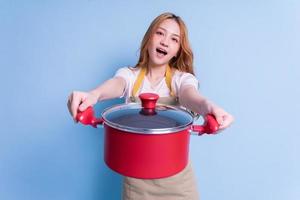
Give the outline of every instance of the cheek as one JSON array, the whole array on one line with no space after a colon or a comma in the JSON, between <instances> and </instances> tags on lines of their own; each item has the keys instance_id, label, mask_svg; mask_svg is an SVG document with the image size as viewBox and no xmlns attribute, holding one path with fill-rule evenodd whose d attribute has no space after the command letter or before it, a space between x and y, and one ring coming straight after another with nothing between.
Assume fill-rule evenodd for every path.
<instances>
[{"instance_id":1,"label":"cheek","mask_svg":"<svg viewBox=\"0 0 300 200\"><path fill-rule=\"evenodd\" d=\"M150 38L149 47L148 45L148 50L149 50L153 49L155 45L155 41L156 41L154 36L151 40Z\"/></svg>"},{"instance_id":2,"label":"cheek","mask_svg":"<svg viewBox=\"0 0 300 200\"><path fill-rule=\"evenodd\" d=\"M150 43L155 44L159 41L159 37L157 35L153 35L151 39L150 38Z\"/></svg>"},{"instance_id":3,"label":"cheek","mask_svg":"<svg viewBox=\"0 0 300 200\"><path fill-rule=\"evenodd\" d=\"M147 50L149 55L150 54L154 51L153 48L153 44L151 43L149 43Z\"/></svg>"},{"instance_id":4,"label":"cheek","mask_svg":"<svg viewBox=\"0 0 300 200\"><path fill-rule=\"evenodd\" d=\"M180 48L179 44L175 44L172 49L172 57L177 55L177 53L178 53Z\"/></svg>"}]
</instances>

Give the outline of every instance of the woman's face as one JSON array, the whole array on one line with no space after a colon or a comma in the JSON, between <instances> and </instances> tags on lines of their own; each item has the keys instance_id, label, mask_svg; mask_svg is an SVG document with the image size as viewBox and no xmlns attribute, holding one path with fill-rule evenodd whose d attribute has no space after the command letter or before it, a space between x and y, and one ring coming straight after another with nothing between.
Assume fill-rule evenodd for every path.
<instances>
[{"instance_id":1,"label":"woman's face","mask_svg":"<svg viewBox=\"0 0 300 200\"><path fill-rule=\"evenodd\" d=\"M167 19L162 22L154 32L150 40L150 42L147 50L148 50L149 57L150 59L150 63L155 66L159 66L167 64L172 58L176 56L179 50L180 46L180 28L178 24L175 20L171 19Z\"/></svg>"}]
</instances>

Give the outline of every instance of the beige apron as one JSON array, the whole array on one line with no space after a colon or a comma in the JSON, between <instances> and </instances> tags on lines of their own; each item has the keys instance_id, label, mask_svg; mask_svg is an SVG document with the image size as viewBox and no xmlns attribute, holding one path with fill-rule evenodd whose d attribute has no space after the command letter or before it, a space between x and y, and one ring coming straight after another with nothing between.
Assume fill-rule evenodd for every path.
<instances>
[{"instance_id":1,"label":"beige apron","mask_svg":"<svg viewBox=\"0 0 300 200\"><path fill-rule=\"evenodd\" d=\"M199 196L196 183L195 176L192 169L191 162L189 161L188 165L180 172L172 176L166 178L154 179L140 179L128 177L124 177L123 184L123 200L199 200ZM159 98L158 103L161 103L171 105L179 105L178 98L174 97L170 86L170 82L167 84L170 90L171 97L163 97ZM145 74L145 72L141 72L138 77L136 81L132 95L130 98L130 102L136 102L140 100L134 95L137 91L137 89L140 85ZM168 74L168 70L167 68L166 79L166 83L170 78L170 74Z\"/></svg>"}]
</instances>

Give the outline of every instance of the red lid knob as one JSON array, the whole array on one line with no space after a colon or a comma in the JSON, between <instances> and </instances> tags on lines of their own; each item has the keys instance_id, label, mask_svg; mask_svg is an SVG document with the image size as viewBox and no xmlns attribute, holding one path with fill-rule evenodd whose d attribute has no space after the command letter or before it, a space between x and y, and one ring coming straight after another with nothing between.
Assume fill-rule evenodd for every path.
<instances>
[{"instance_id":1,"label":"red lid knob","mask_svg":"<svg viewBox=\"0 0 300 200\"><path fill-rule=\"evenodd\" d=\"M142 103L142 107L145 109L155 109L157 100L158 100L159 96L157 94L153 93L143 93L139 95L139 99L140 98Z\"/></svg>"}]
</instances>

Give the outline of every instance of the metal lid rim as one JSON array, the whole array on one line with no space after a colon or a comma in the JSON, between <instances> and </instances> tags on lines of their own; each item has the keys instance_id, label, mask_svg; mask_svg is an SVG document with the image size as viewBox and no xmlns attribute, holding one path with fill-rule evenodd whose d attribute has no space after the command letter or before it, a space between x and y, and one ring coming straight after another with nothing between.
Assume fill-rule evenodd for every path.
<instances>
[{"instance_id":1,"label":"metal lid rim","mask_svg":"<svg viewBox=\"0 0 300 200\"><path fill-rule=\"evenodd\" d=\"M126 106L130 107L131 106L138 106L141 104L135 103L128 103L126 104L119 104L111 106L103 110L101 114L102 117L104 121L104 123L111 127L122 131L134 133L139 134L162 134L173 133L181 131L187 129L188 126L192 125L194 121L192 116L190 113L179 107L169 105L165 104L160 104L158 103L157 105L165 106L172 109L183 112L187 114L191 117L191 121L190 122L180 126L174 127L157 129L145 128L136 128L117 124L110 121L105 117L106 113L110 111L111 109L115 109L122 108Z\"/></svg>"},{"instance_id":2,"label":"metal lid rim","mask_svg":"<svg viewBox=\"0 0 300 200\"><path fill-rule=\"evenodd\" d=\"M182 126L169 128L157 129L138 128L132 128L125 126L120 125L106 121L104 119L104 123L109 126L116 129L127 132L139 134L161 134L176 133L183 130L188 129L186 128L193 124L193 122L190 122L189 124Z\"/></svg>"}]
</instances>

